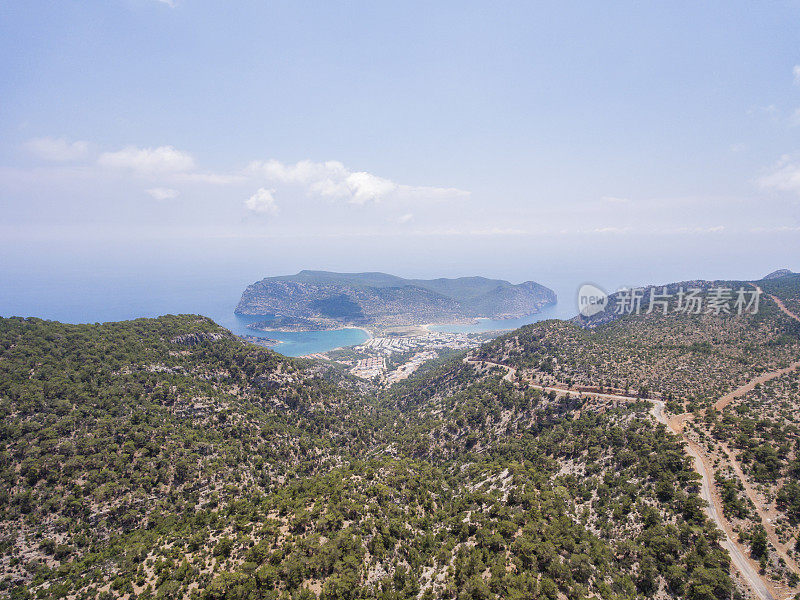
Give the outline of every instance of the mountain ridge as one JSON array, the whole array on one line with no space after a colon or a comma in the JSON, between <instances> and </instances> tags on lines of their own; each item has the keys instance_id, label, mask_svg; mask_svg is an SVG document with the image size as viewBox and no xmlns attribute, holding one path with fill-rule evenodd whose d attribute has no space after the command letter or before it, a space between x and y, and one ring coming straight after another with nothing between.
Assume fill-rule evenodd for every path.
<instances>
[{"instance_id":1,"label":"mountain ridge","mask_svg":"<svg viewBox=\"0 0 800 600\"><path fill-rule=\"evenodd\" d=\"M770 273L762 278L762 280L771 280L778 279L792 275L796 274L790 270L785 268L782 268L777 270Z\"/></svg>"},{"instance_id":2,"label":"mountain ridge","mask_svg":"<svg viewBox=\"0 0 800 600\"><path fill-rule=\"evenodd\" d=\"M375 323L394 325L422 324L432 322L451 322L477 318L512 318L534 313L557 300L552 290L533 281L514 284L504 280L475 277L424 279L407 279L381 272L347 273L303 270L294 275L267 277L245 288L235 313L245 315L269 316L276 318L311 319L322 325L334 326L343 324L360 325Z\"/></svg>"}]
</instances>

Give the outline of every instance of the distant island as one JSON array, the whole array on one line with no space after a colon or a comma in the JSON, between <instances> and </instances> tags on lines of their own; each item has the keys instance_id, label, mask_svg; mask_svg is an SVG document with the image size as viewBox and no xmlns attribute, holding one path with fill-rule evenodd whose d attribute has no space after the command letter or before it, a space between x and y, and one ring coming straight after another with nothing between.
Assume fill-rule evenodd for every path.
<instances>
[{"instance_id":1,"label":"distant island","mask_svg":"<svg viewBox=\"0 0 800 600\"><path fill-rule=\"evenodd\" d=\"M429 280L404 278L384 273L342 273L304 270L295 275L270 277L247 286L234 313L241 315L266 317L250 325L256 329L331 329L347 326L394 326L469 322L479 318L503 319L518 318L535 313L558 300L551 289L532 281L515 284L506 281L481 277L443 278Z\"/></svg>"}]
</instances>

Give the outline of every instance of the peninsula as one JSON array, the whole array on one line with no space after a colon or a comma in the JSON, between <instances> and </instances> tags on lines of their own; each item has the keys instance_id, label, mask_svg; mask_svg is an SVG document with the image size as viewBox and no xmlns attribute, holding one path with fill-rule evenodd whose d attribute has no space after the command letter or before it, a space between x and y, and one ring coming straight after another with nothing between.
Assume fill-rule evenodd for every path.
<instances>
[{"instance_id":1,"label":"peninsula","mask_svg":"<svg viewBox=\"0 0 800 600\"><path fill-rule=\"evenodd\" d=\"M264 316L265 320L256 324L259 328L268 328L271 322L280 328L296 324L301 328L329 329L344 326L394 326L468 322L478 318L506 319L517 318L535 313L556 301L556 294L547 287L532 281L515 284L502 280L475 277L424 279L407 279L383 273L342 273L304 270L294 275L265 278L247 287L235 311L239 315Z\"/></svg>"}]
</instances>

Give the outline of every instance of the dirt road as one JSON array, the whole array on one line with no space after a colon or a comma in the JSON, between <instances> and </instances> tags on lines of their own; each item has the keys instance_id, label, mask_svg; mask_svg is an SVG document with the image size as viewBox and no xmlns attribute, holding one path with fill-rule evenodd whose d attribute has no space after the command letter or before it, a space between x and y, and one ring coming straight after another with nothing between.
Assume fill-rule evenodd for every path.
<instances>
[{"instance_id":1,"label":"dirt road","mask_svg":"<svg viewBox=\"0 0 800 600\"><path fill-rule=\"evenodd\" d=\"M795 320L800 321L800 317L799 317L788 309L780 299L773 295L770 295L770 298L776 303L780 310L790 317ZM762 289L756 288L760 291Z\"/></svg>"},{"instance_id":2,"label":"dirt road","mask_svg":"<svg viewBox=\"0 0 800 600\"><path fill-rule=\"evenodd\" d=\"M721 504L713 492L713 469L705 462L702 451L690 440L683 435L681 418L671 422L664 413L664 402L660 400L649 400L652 404L651 414L658 422L662 423L673 433L681 437L687 443L687 452L694 460L694 468L701 477L701 497L707 502L706 513L724 535L721 546L727 550L735 567L742 575L758 598L762 600L776 600L769 587L759 575L756 567L748 558L744 550L733 541L731 527L724 518ZM514 381L517 373L516 369L507 365L489 361L465 358L466 363L476 365L489 365L505 369L506 373L503 378L510 382ZM628 396L591 392L581 392L585 396L617 400L629 402L635 399ZM563 388L526 384L530 387L544 391L555 391L560 394L571 391Z\"/></svg>"},{"instance_id":3,"label":"dirt road","mask_svg":"<svg viewBox=\"0 0 800 600\"><path fill-rule=\"evenodd\" d=\"M789 569L796 573L800 574L800 570L794 558L790 557L787 551L786 544L782 542L778 536L773 523L777 515L769 513L753 487L748 481L742 470L740 465L733 452L724 444L720 444L721 449L729 459L735 474L744 486L744 491L747 496L753 503L759 518L766 532L769 541L774 546L777 553L784 561Z\"/></svg>"},{"instance_id":4,"label":"dirt road","mask_svg":"<svg viewBox=\"0 0 800 600\"><path fill-rule=\"evenodd\" d=\"M786 374L800 367L800 361L796 361L782 369L765 373L751 380L746 384L719 398L713 407L720 412L734 400L753 390L756 386Z\"/></svg>"},{"instance_id":5,"label":"dirt road","mask_svg":"<svg viewBox=\"0 0 800 600\"><path fill-rule=\"evenodd\" d=\"M546 386L525 382L525 386L546 392L553 391L560 394L564 394L568 393L588 397L627 401L632 401L637 399L633 397L599 392L574 390L564 386ZM503 378L505 380L513 383L515 379L517 371L515 368L500 363L484 360L465 358L464 362L468 364L477 365L488 365L501 368L507 371Z\"/></svg>"},{"instance_id":6,"label":"dirt road","mask_svg":"<svg viewBox=\"0 0 800 600\"><path fill-rule=\"evenodd\" d=\"M712 492L713 480L712 469L706 463L701 452L695 444L682 435L680 429L667 419L664 413L664 402L659 400L650 400L653 404L651 412L655 419L667 426L670 431L682 437L687 444L687 452L694 460L695 470L702 476L701 489L701 496L707 503L706 511L709 517L724 534L724 538L720 543L728 552L734 565L747 581L758 597L764 600L774 600L774 597L754 566L747 557L744 552L733 540L729 531L729 526L722 516L722 507L717 501L715 496Z\"/></svg>"}]
</instances>

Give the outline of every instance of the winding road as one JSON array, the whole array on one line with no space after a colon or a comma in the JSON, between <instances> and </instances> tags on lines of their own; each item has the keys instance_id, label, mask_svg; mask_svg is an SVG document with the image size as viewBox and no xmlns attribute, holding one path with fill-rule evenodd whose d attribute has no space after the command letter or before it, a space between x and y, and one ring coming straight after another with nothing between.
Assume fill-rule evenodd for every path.
<instances>
[{"instance_id":1,"label":"winding road","mask_svg":"<svg viewBox=\"0 0 800 600\"><path fill-rule=\"evenodd\" d=\"M733 452L723 442L718 445L725 454L730 462L735 474L743 485L745 493L755 507L756 512L766 532L768 538L774 547L779 557L783 559L789 569L794 572L800 575L800 570L794 558L788 555L786 544L780 540L773 524L773 521L776 515L770 516L762 501L753 487L748 481L740 465Z\"/></svg>"},{"instance_id":2,"label":"winding road","mask_svg":"<svg viewBox=\"0 0 800 600\"><path fill-rule=\"evenodd\" d=\"M734 533L729 522L724 518L722 504L714 484L713 470L704 451L683 433L683 423L690 415L678 415L671 419L664 413L665 403L661 400L649 399L652 404L651 413L655 420L665 425L670 432L681 437L686 444L687 453L693 458L695 471L701 476L701 496L706 503L706 513L722 532L725 538L719 544L728 551L733 564L747 582L757 597L763 600L775 600L774 589L766 579L760 576L755 562L748 558L745 548L734 540ZM753 489L749 484L734 454L722 443L721 448L732 464L735 474L745 487L745 492L757 508L757 513L771 543L793 572L800 573L797 563L789 556L779 539L772 524ZM796 361L787 367L760 375L718 399L714 406L717 411L722 410L735 400L753 390L756 386L786 374L800 367L800 361ZM575 392L584 396L630 402L634 398L613 394L570 390L565 387L543 386L526 382L527 387L559 393ZM515 368L500 363L466 357L464 363L482 366L489 365L507 370L502 379L514 383L518 372ZM789 310L778 297L769 295L781 311L794 320L800 321L800 317Z\"/></svg>"},{"instance_id":3,"label":"winding road","mask_svg":"<svg viewBox=\"0 0 800 600\"><path fill-rule=\"evenodd\" d=\"M800 367L800 361L796 361L787 367L778 370L765 373L751 380L746 384L719 398L713 407L718 411L721 411L726 407L734 400L753 390L756 386L786 374Z\"/></svg>"},{"instance_id":4,"label":"winding road","mask_svg":"<svg viewBox=\"0 0 800 600\"><path fill-rule=\"evenodd\" d=\"M733 540L734 533L730 524L723 516L723 509L713 482L713 468L709 463L704 451L683 433L683 422L688 415L677 415L673 420L666 417L663 400L649 399L652 404L651 413L655 420L665 425L670 432L681 437L686 444L687 453L694 459L694 468L701 477L701 496L706 502L706 513L722 532L725 538L719 544L728 551L733 564L747 582L757 597L763 600L775 600L774 589L759 573L755 563L747 556L745 548ZM779 555L794 572L798 572L797 564L787 554L753 489L748 483L734 455L726 446L722 444L722 449L731 462L735 473L745 487L746 493L756 506L759 517L771 543L776 549ZM736 399L742 397L758 385L786 374L800 367L800 360L787 367L762 374L718 399L714 406L717 411L722 410ZM570 390L564 387L544 386L528 383L527 387L559 393L575 392L584 396L630 402L634 398L613 394ZM475 365L488 365L505 369L504 380L514 383L518 371L514 368L500 363L466 357L463 362ZM800 322L799 317L786 308L780 299L770 296L783 313Z\"/></svg>"},{"instance_id":5,"label":"winding road","mask_svg":"<svg viewBox=\"0 0 800 600\"><path fill-rule=\"evenodd\" d=\"M781 311L791 318L797 321L800 321L800 317L794 313L789 310L780 299L773 295L768 296L775 302ZM762 291L760 287L757 287L757 289L760 293Z\"/></svg>"},{"instance_id":6,"label":"winding road","mask_svg":"<svg viewBox=\"0 0 800 600\"><path fill-rule=\"evenodd\" d=\"M708 465L701 450L683 434L680 427L668 419L664 413L664 402L660 400L650 400L653 404L651 413L656 420L666 426L668 430L677 435L681 436L687 445L687 452L694 460L694 469L702 476L701 489L701 496L707 503L706 512L709 517L724 534L724 538L719 544L728 551L734 565L748 583L758 597L764 600L774 600L774 596L765 582L759 575L757 570L737 543L733 541L730 525L723 517L722 508L712 491L712 468Z\"/></svg>"}]
</instances>

